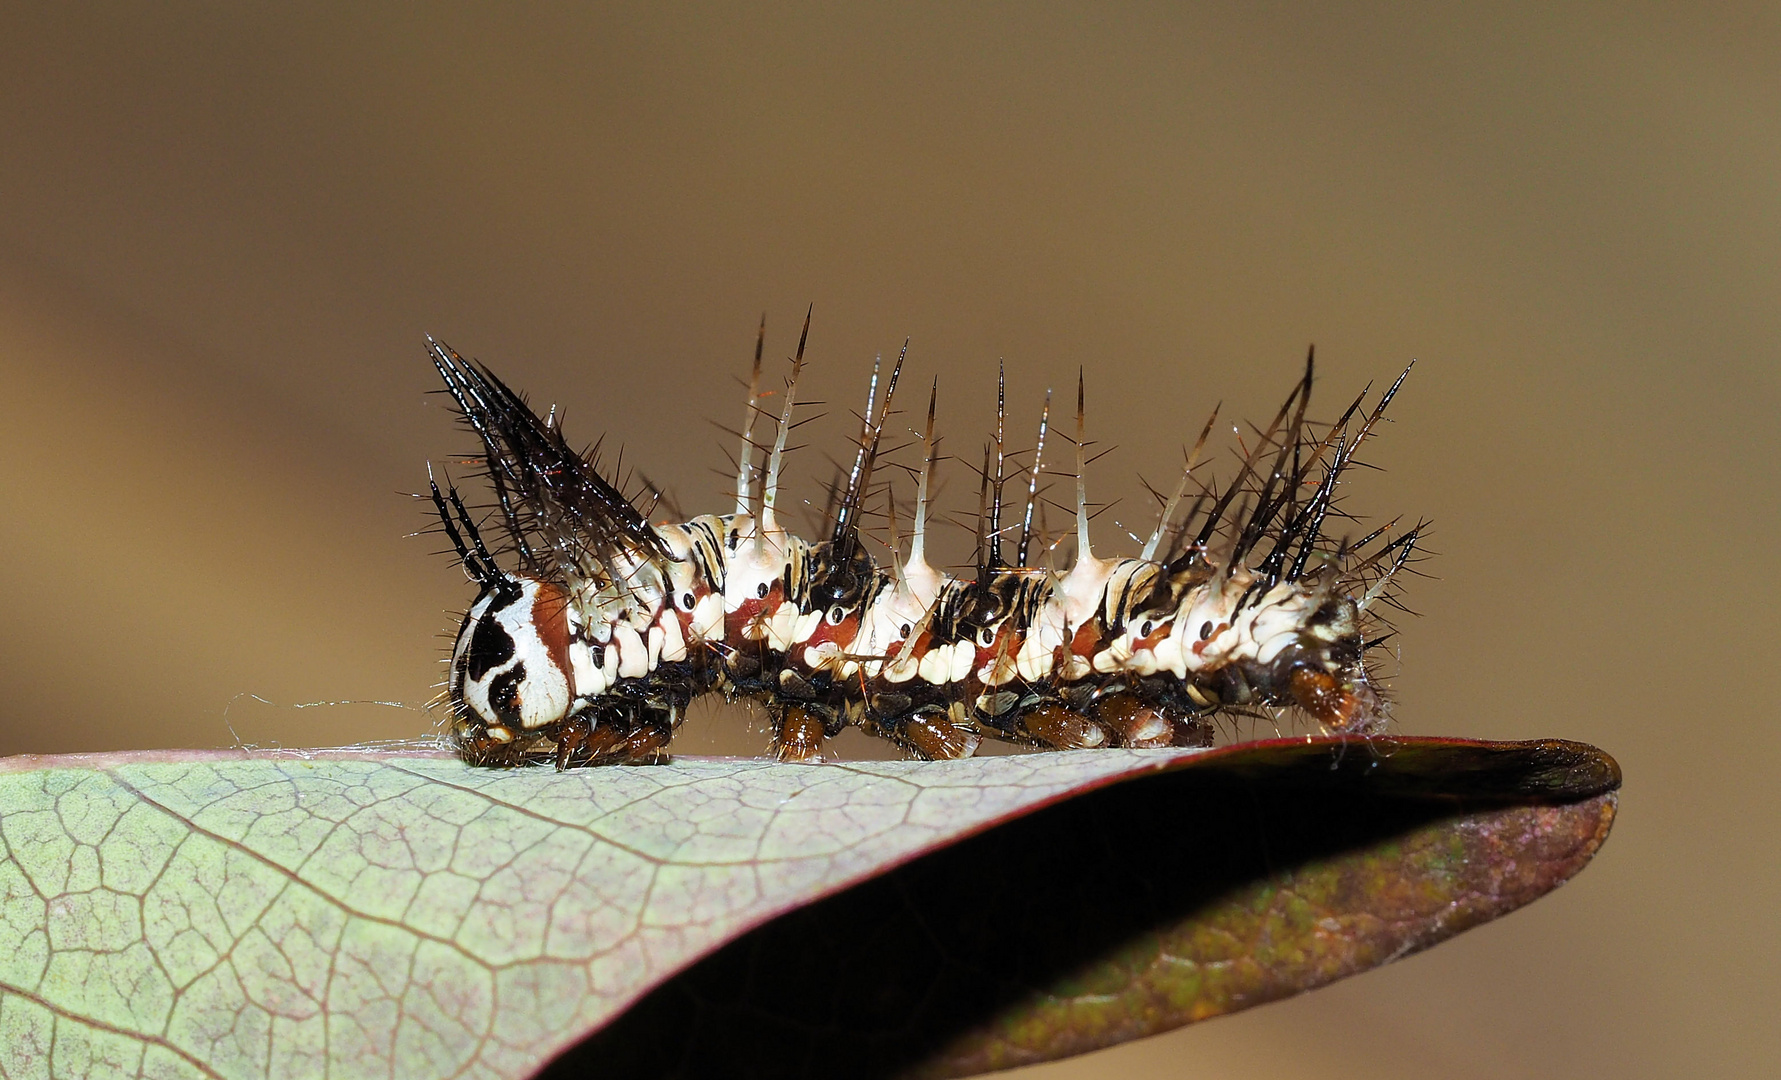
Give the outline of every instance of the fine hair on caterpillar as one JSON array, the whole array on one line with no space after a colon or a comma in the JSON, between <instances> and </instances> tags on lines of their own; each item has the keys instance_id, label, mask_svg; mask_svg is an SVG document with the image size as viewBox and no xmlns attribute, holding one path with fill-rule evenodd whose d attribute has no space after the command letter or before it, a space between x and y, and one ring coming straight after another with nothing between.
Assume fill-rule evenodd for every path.
<instances>
[{"instance_id":1,"label":"fine hair on caterpillar","mask_svg":"<svg viewBox=\"0 0 1781 1080\"><path fill-rule=\"evenodd\" d=\"M452 738L467 762L499 766L554 762L559 767L658 761L694 698L714 692L764 705L776 758L820 762L828 740L853 725L923 760L969 757L986 738L1046 749L1209 745L1219 715L1292 708L1326 731L1370 735L1384 727L1389 711L1367 655L1392 633L1382 616L1425 528L1387 525L1350 539L1353 520L1340 509L1342 487L1409 369L1376 398L1364 390L1330 423L1309 418L1315 354L1272 418L1242 435L1235 473L1223 484L1209 478L1217 410L1205 423L1137 556L1101 557L1091 547L1084 382L1076 383L1073 473L1058 470L1050 393L1032 449L1009 451L1003 385L999 378L995 431L983 449L973 566L955 575L929 564L927 541L936 464L937 381L916 434L921 454L906 548L885 469L885 431L908 351L873 365L855 445L835 482L822 535L807 541L783 524L779 494L811 325L807 314L777 411L761 388L765 322L757 338L730 512L653 523L589 455L570 448L554 407L541 416L487 368L428 338L428 354L482 452L475 456L493 502L474 512L455 487L429 483L439 522L478 593L455 636L446 689ZM1034 525L1043 474L1074 480L1075 546L1069 566L1058 568ZM862 522L882 505L889 540L875 556Z\"/></svg>"}]
</instances>

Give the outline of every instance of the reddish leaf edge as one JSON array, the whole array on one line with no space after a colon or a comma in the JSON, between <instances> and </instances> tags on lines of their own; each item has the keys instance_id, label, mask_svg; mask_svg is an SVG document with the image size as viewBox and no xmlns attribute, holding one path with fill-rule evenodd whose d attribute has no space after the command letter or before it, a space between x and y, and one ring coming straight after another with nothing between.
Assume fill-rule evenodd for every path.
<instances>
[{"instance_id":1,"label":"reddish leaf edge","mask_svg":"<svg viewBox=\"0 0 1781 1080\"><path fill-rule=\"evenodd\" d=\"M1613 757L1588 744L1556 739L1506 743L1435 737L1276 739L1234 744L1104 778L996 820L756 925L673 974L539 1072L542 1078L759 1076L960 1077L1082 1054L1303 992L1412 954L1534 901L1579 873L1608 837L1623 776ZM1334 946L1322 952L1281 938L1312 893L1337 906L1320 917L1362 927L1350 937L1313 930L1305 940ZM1197 996L1158 974L1194 966L1239 977L1202 979ZM1247 944L1229 941L1237 929L1253 932Z\"/></svg>"}]
</instances>

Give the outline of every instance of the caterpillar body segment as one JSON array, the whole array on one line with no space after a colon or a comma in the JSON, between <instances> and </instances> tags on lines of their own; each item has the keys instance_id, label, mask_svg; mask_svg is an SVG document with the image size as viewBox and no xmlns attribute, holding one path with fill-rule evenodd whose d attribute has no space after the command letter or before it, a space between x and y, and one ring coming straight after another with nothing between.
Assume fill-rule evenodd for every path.
<instances>
[{"instance_id":1,"label":"caterpillar body segment","mask_svg":"<svg viewBox=\"0 0 1781 1080\"><path fill-rule=\"evenodd\" d=\"M821 761L827 740L854 725L923 759L968 757L987 737L1046 749L1209 744L1220 711L1296 707L1327 730L1368 734L1384 726L1387 709L1365 656L1385 632L1375 602L1392 602L1395 577L1411 560L1421 528L1377 531L1355 546L1326 538L1343 478L1403 378L1365 412L1360 397L1328 428L1307 421L1312 362L1268 427L1254 430L1235 479L1222 488L1202 483L1184 520L1174 520L1217 416L1207 422L1141 558L1097 558L1090 549L1082 384L1078 386L1075 561L1063 572L1030 563L1050 402L1031 463L1010 473L1000 404L996 435L985 451L975 573L963 578L934 569L925 558L937 388L930 395L909 555L878 562L861 529L908 344L888 373L875 365L851 467L836 485L830 532L812 544L780 525L776 501L809 326L807 317L770 450L752 439L760 395L759 342L732 513L652 525L594 464L565 443L554 408L542 418L487 370L429 339L431 357L467 426L476 433L503 543L492 553L456 489L431 491L442 526L479 591L457 634L447 684L454 738L467 761L494 766L553 762L559 767L657 760L693 699L713 691L766 706L774 754L782 760ZM1014 480L1025 496L1012 565L1003 545L1004 488Z\"/></svg>"}]
</instances>

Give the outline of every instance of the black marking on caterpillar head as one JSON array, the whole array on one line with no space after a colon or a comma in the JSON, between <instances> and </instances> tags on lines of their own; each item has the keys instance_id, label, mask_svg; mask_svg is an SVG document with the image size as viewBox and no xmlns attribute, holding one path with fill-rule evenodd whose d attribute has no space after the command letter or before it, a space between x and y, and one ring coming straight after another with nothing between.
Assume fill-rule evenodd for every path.
<instances>
[{"instance_id":1,"label":"black marking on caterpillar head","mask_svg":"<svg viewBox=\"0 0 1781 1080\"><path fill-rule=\"evenodd\" d=\"M497 718L503 722L517 724L519 720L519 690L526 677L526 665L522 662L496 676L489 685L488 700Z\"/></svg>"},{"instance_id":2,"label":"black marking on caterpillar head","mask_svg":"<svg viewBox=\"0 0 1781 1080\"><path fill-rule=\"evenodd\" d=\"M497 609L492 608L473 623L469 645L464 657L464 677L472 681L481 681L493 670L505 664L513 658L515 650L513 638L492 616Z\"/></svg>"}]
</instances>

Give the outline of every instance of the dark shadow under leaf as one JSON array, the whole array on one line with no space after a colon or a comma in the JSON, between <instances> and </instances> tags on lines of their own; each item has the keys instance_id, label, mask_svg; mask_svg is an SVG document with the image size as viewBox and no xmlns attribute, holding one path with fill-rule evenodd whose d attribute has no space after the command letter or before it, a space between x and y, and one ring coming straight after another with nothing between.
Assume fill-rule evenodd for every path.
<instances>
[{"instance_id":1,"label":"dark shadow under leaf","mask_svg":"<svg viewBox=\"0 0 1781 1080\"><path fill-rule=\"evenodd\" d=\"M766 923L680 973L546 1069L546 1077L955 1077L1067 1056L1284 997L1396 959L1530 902L1578 872L1607 837L1620 778L1614 761L1592 747L1560 741L1493 745L1443 739L1348 744L1275 742L1232 748L1168 772L1121 782L1031 813Z\"/></svg>"}]
</instances>

